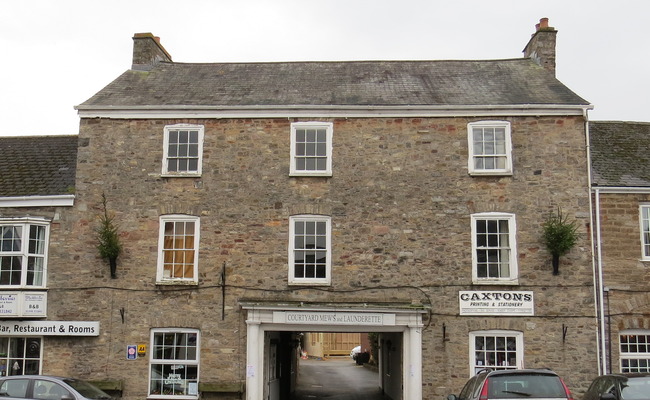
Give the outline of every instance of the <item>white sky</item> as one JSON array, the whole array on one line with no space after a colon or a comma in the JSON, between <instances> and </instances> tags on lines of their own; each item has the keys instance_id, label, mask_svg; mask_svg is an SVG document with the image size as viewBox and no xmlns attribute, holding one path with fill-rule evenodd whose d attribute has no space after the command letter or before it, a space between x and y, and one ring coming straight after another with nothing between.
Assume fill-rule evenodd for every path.
<instances>
[{"instance_id":1,"label":"white sky","mask_svg":"<svg viewBox=\"0 0 650 400\"><path fill-rule=\"evenodd\" d=\"M550 26L557 28L557 77L571 89L594 105L590 120L650 121L650 1L638 0L237 0L0 0L0 135L77 134L79 120L74 106L82 103L131 66L133 33L150 32L161 38L161 43L177 62L325 61L332 60L430 60L519 58L541 17L548 17Z\"/></svg>"}]
</instances>

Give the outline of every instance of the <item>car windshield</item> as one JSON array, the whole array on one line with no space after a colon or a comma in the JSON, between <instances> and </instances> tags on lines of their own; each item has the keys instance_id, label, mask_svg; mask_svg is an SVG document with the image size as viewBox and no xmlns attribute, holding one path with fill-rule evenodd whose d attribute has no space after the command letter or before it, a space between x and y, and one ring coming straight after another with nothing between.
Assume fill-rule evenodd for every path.
<instances>
[{"instance_id":1,"label":"car windshield","mask_svg":"<svg viewBox=\"0 0 650 400\"><path fill-rule=\"evenodd\" d=\"M554 375L540 374L513 374L511 375L499 375L493 376L488 379L488 391L490 399L531 398L566 398L566 392L562 383L559 377Z\"/></svg>"},{"instance_id":2,"label":"car windshield","mask_svg":"<svg viewBox=\"0 0 650 400\"><path fill-rule=\"evenodd\" d=\"M650 400L650 377L631 377L621 384L621 399L626 400Z\"/></svg>"},{"instance_id":3,"label":"car windshield","mask_svg":"<svg viewBox=\"0 0 650 400\"><path fill-rule=\"evenodd\" d=\"M112 397L106 393L94 386L87 382L81 380L73 379L64 379L63 381L67 384L73 388L80 394L86 398L96 400L112 399Z\"/></svg>"}]
</instances>

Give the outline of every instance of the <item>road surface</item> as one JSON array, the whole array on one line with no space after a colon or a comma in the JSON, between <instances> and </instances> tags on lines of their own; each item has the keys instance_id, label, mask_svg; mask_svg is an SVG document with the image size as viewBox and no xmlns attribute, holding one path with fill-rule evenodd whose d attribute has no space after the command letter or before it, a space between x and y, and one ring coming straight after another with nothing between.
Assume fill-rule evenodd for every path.
<instances>
[{"instance_id":1,"label":"road surface","mask_svg":"<svg viewBox=\"0 0 650 400\"><path fill-rule=\"evenodd\" d=\"M383 396L379 387L378 374L366 367L357 364L348 357L342 357L323 360L309 359L300 361L298 381L295 400L315 400L319 399L336 400L390 400Z\"/></svg>"}]
</instances>

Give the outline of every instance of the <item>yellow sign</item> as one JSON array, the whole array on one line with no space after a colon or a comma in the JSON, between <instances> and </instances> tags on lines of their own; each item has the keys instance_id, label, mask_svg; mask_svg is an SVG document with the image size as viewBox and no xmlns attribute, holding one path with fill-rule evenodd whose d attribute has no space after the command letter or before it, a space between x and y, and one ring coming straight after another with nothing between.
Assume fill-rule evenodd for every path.
<instances>
[{"instance_id":1,"label":"yellow sign","mask_svg":"<svg viewBox=\"0 0 650 400\"><path fill-rule=\"evenodd\" d=\"M139 356L147 354L146 353L146 345L141 344L137 346L137 350Z\"/></svg>"}]
</instances>

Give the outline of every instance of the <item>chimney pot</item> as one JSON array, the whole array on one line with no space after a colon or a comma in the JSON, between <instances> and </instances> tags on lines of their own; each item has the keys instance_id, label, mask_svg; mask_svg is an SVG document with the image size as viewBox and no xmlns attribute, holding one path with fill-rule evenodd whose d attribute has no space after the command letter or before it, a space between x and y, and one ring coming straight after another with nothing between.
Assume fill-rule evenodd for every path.
<instances>
[{"instance_id":1,"label":"chimney pot","mask_svg":"<svg viewBox=\"0 0 650 400\"><path fill-rule=\"evenodd\" d=\"M536 26L536 31L533 35L524 49L524 57L530 58L535 62L551 72L555 75L556 65L556 37L557 31L548 25L548 18L541 18L539 23Z\"/></svg>"},{"instance_id":2,"label":"chimney pot","mask_svg":"<svg viewBox=\"0 0 650 400\"><path fill-rule=\"evenodd\" d=\"M549 19L547 18L541 18L540 21L539 25L538 23L539 28L548 28L549 24L548 26Z\"/></svg>"}]
</instances>

